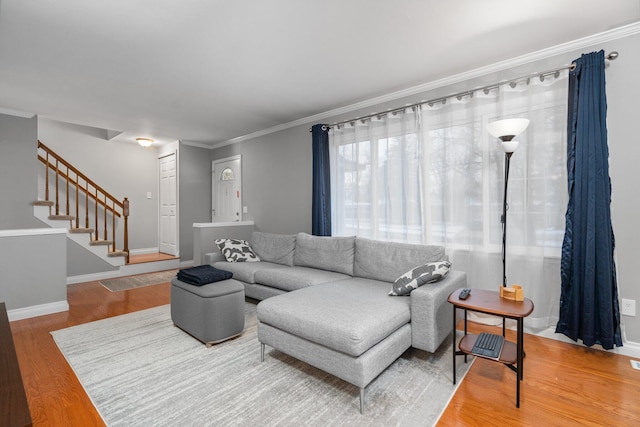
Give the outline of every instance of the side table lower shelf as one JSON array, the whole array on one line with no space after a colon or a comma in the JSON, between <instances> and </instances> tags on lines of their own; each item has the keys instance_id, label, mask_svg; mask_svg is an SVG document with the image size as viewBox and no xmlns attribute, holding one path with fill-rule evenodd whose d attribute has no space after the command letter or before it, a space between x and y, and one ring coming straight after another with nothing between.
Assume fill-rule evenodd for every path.
<instances>
[{"instance_id":1,"label":"side table lower shelf","mask_svg":"<svg viewBox=\"0 0 640 427\"><path fill-rule=\"evenodd\" d=\"M472 350L478 337L476 334L467 334L460 339L459 348L462 354L466 354L489 359L498 362L509 365L513 365L517 363L517 347L515 343L505 340L503 346L502 351L498 359L487 357L482 355L474 354Z\"/></svg>"}]
</instances>

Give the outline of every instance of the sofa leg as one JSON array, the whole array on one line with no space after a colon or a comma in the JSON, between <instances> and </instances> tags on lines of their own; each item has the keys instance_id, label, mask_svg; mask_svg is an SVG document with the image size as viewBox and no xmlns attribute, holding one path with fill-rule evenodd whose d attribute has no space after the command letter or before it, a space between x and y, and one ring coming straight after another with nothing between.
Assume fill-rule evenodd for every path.
<instances>
[{"instance_id":1,"label":"sofa leg","mask_svg":"<svg viewBox=\"0 0 640 427\"><path fill-rule=\"evenodd\" d=\"M264 362L265 348L265 344L263 343L261 343L261 362Z\"/></svg>"},{"instance_id":2,"label":"sofa leg","mask_svg":"<svg viewBox=\"0 0 640 427\"><path fill-rule=\"evenodd\" d=\"M363 414L364 414L364 403L365 391L365 387L360 387L360 413Z\"/></svg>"}]
</instances>

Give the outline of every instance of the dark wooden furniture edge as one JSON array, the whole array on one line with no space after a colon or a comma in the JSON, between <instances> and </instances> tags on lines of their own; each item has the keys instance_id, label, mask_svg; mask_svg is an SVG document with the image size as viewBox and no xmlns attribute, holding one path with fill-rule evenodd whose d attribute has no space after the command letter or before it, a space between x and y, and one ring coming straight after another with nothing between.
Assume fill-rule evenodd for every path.
<instances>
[{"instance_id":1,"label":"dark wooden furniture edge","mask_svg":"<svg viewBox=\"0 0 640 427\"><path fill-rule=\"evenodd\" d=\"M0 303L0 426L4 427L31 426L32 422L28 404L23 384L10 326L7 315L5 303Z\"/></svg>"}]
</instances>

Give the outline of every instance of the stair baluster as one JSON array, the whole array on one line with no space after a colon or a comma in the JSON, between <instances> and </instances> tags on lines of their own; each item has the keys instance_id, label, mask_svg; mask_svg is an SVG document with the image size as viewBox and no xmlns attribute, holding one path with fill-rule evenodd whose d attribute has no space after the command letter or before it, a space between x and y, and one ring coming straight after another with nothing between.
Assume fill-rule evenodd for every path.
<instances>
[{"instance_id":1,"label":"stair baluster","mask_svg":"<svg viewBox=\"0 0 640 427\"><path fill-rule=\"evenodd\" d=\"M95 203L95 210L94 214L95 220L95 239L93 240L98 241L99 239L99 225L98 220L99 216L98 211L98 190L96 187L95 191L95 195L94 199Z\"/></svg>"},{"instance_id":2,"label":"stair baluster","mask_svg":"<svg viewBox=\"0 0 640 427\"><path fill-rule=\"evenodd\" d=\"M128 232L129 200L119 201L77 169L41 142L38 140L38 160L45 165L45 178L44 201L34 203L51 207L55 205L55 216L61 217L49 219L69 219L71 226L70 232L92 233L91 244L108 245L109 251L109 256L124 256L127 264L129 263ZM116 217L123 219L123 237L124 247L122 251L116 250ZM55 174L55 202L50 202L50 173ZM65 191L66 199L65 203L66 211L62 216L60 211L60 191ZM81 228L82 221L80 217L81 207L80 201L82 192L84 192L84 229ZM90 230L90 203L94 203L93 215L95 222L95 228ZM70 197L75 194L75 216L71 216ZM103 222L102 234L104 239L100 239L100 221ZM60 180L64 180L65 188L60 188ZM99 210L102 209L102 216Z\"/></svg>"},{"instance_id":3,"label":"stair baluster","mask_svg":"<svg viewBox=\"0 0 640 427\"><path fill-rule=\"evenodd\" d=\"M57 158L56 160L55 169L56 175L55 186L56 194L55 211L55 215L59 215L60 214L59 205L59 181L60 177L59 162Z\"/></svg>"}]
</instances>

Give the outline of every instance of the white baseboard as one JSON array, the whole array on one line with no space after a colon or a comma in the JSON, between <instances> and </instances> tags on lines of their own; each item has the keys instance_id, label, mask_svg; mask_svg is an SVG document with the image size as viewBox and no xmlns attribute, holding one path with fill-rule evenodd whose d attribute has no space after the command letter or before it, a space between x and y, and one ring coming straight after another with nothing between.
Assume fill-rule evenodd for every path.
<instances>
[{"instance_id":1,"label":"white baseboard","mask_svg":"<svg viewBox=\"0 0 640 427\"><path fill-rule=\"evenodd\" d=\"M135 264L131 264L120 267L120 275L125 276L141 274L172 269L179 268L180 264L180 259L172 259L170 260L164 260L145 263Z\"/></svg>"},{"instance_id":2,"label":"white baseboard","mask_svg":"<svg viewBox=\"0 0 640 427\"><path fill-rule=\"evenodd\" d=\"M599 345L594 345L590 348L631 357L640 358L640 343L623 340L623 347L615 347L609 350L606 350ZM555 332L555 327L551 327L535 334L536 335L579 346L586 347L580 342L576 342L572 340L564 335Z\"/></svg>"},{"instance_id":3,"label":"white baseboard","mask_svg":"<svg viewBox=\"0 0 640 427\"><path fill-rule=\"evenodd\" d=\"M113 278L118 277L122 275L120 270L113 270L104 272L94 273L84 275L70 276L67 277L67 285L87 282Z\"/></svg>"},{"instance_id":4,"label":"white baseboard","mask_svg":"<svg viewBox=\"0 0 640 427\"><path fill-rule=\"evenodd\" d=\"M181 261L178 259L173 259L137 264L131 264L122 266L117 270L81 275L67 277L67 285L108 279L125 276L148 273L170 269L187 267L193 265L193 260Z\"/></svg>"},{"instance_id":5,"label":"white baseboard","mask_svg":"<svg viewBox=\"0 0 640 427\"><path fill-rule=\"evenodd\" d=\"M159 248L157 247L152 247L154 248L149 248L131 249L129 252L130 255L139 255L146 254L159 253Z\"/></svg>"},{"instance_id":6,"label":"white baseboard","mask_svg":"<svg viewBox=\"0 0 640 427\"><path fill-rule=\"evenodd\" d=\"M61 312L69 310L68 302L66 300L21 308L6 311L9 321L14 321L45 315Z\"/></svg>"}]
</instances>

